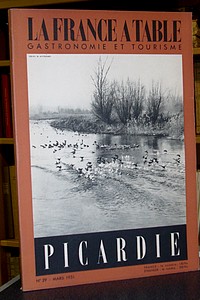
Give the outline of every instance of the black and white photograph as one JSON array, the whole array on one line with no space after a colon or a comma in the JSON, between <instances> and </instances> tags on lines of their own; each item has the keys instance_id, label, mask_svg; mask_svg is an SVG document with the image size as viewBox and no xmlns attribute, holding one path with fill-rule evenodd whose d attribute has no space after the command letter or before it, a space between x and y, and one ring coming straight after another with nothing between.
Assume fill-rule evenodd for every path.
<instances>
[{"instance_id":1,"label":"black and white photograph","mask_svg":"<svg viewBox=\"0 0 200 300\"><path fill-rule=\"evenodd\" d=\"M154 227L186 224L185 160L183 97L182 55L94 54L27 54L30 143L31 157L32 198L33 208L34 238L42 237Z\"/></svg>"}]
</instances>

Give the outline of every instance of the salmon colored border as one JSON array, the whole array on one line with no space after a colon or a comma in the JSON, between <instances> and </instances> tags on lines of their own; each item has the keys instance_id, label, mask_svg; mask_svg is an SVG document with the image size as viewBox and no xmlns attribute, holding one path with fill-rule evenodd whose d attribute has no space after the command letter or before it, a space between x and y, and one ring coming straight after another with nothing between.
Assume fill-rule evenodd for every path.
<instances>
[{"instance_id":1,"label":"salmon colored border","mask_svg":"<svg viewBox=\"0 0 200 300\"><path fill-rule=\"evenodd\" d=\"M199 268L198 251L197 201L196 188L196 156L195 125L193 79L192 33L192 18L191 13L131 12L107 11L54 10L31 9L11 9L9 12L10 32L11 52L12 68L11 66L14 124L14 133L16 145L15 149L17 169L18 189L19 204L21 258L22 278L22 287L24 291L88 283L124 279L148 276L144 272L144 265L109 269L78 272L72 273L75 279L71 280L67 279L60 281L49 280L56 275L41 276L41 282L36 282L35 267L33 229L33 220L31 184L30 159L29 131L28 99L26 53L36 53L35 49L31 50L27 50L27 17L34 17L40 20L44 18L49 20L53 17L71 17L77 21L81 18L117 18L119 23L124 19L145 18L149 20L152 18L162 20L182 19L182 29L184 33L182 37L182 50L152 51L139 51L121 50L114 52L112 47L107 44L107 49L104 53L142 54L146 53L151 54L182 54L183 60L184 109L185 127L186 178L187 217L188 267L185 271L197 270ZM157 271L153 275L181 272L178 268L177 271ZM49 50L38 50L37 53L55 53L57 51ZM67 53L89 53L80 50L75 52L71 51L67 51ZM102 50L92 50L90 53L102 53ZM65 51L59 51L59 53L66 53Z\"/></svg>"}]
</instances>

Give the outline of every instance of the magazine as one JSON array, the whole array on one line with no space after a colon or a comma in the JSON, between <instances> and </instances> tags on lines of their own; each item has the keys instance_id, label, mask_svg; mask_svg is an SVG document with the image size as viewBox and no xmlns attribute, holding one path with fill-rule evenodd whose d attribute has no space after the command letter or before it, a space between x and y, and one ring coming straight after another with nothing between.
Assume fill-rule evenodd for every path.
<instances>
[{"instance_id":1,"label":"magazine","mask_svg":"<svg viewBox=\"0 0 200 300\"><path fill-rule=\"evenodd\" d=\"M19 206L22 287L24 291L159 275L198 270L198 217L196 187L196 153L194 115L193 68L192 45L192 18L190 13L172 13L152 12L39 9L10 9L9 14L11 56L12 90Z\"/></svg>"}]
</instances>

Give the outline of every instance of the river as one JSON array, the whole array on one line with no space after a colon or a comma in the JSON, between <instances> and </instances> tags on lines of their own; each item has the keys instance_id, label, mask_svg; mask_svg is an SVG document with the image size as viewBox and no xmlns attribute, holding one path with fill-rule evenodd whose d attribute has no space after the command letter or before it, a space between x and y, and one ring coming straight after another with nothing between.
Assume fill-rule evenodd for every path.
<instances>
[{"instance_id":1,"label":"river","mask_svg":"<svg viewBox=\"0 0 200 300\"><path fill-rule=\"evenodd\" d=\"M32 194L34 218L34 236L39 237L118 230L185 224L186 220L185 177L185 163L184 142L165 138L123 135L101 134L81 134L74 132L57 130L50 126L49 120L35 121L31 120L30 126L31 167L32 185Z\"/></svg>"}]
</instances>

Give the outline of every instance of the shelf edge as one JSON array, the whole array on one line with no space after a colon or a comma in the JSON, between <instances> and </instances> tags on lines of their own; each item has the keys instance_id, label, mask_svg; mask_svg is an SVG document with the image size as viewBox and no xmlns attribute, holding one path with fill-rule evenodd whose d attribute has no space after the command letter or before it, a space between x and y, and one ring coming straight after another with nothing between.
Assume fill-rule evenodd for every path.
<instances>
[{"instance_id":1,"label":"shelf edge","mask_svg":"<svg viewBox=\"0 0 200 300\"><path fill-rule=\"evenodd\" d=\"M5 240L0 240L0 246L3 247L19 247L20 245L19 240L13 239L3 239Z\"/></svg>"},{"instance_id":2,"label":"shelf edge","mask_svg":"<svg viewBox=\"0 0 200 300\"><path fill-rule=\"evenodd\" d=\"M10 60L0 60L0 67L10 67Z\"/></svg>"},{"instance_id":3,"label":"shelf edge","mask_svg":"<svg viewBox=\"0 0 200 300\"><path fill-rule=\"evenodd\" d=\"M0 138L0 145L13 144L14 144L14 139L12 138Z\"/></svg>"}]
</instances>

